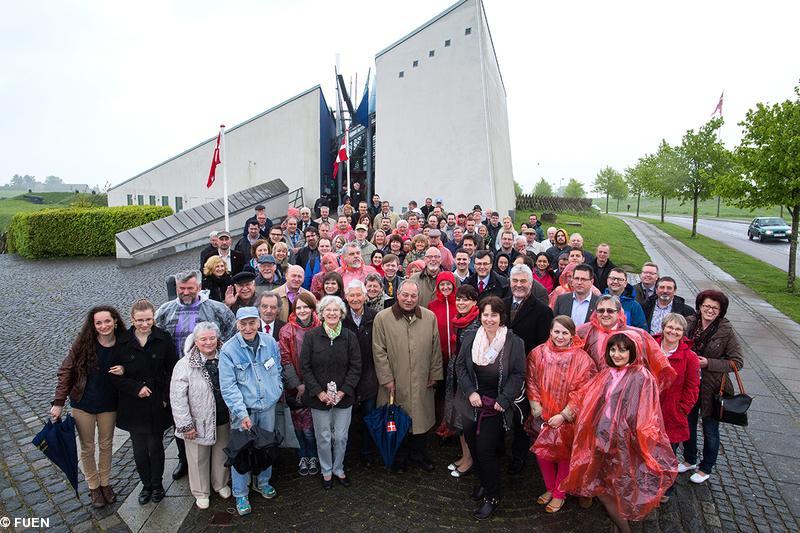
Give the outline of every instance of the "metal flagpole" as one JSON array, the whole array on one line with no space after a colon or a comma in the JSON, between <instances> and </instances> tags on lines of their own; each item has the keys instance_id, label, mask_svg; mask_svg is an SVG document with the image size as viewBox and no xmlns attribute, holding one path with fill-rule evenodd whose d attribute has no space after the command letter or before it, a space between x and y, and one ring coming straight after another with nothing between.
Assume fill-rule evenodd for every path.
<instances>
[{"instance_id":1,"label":"metal flagpole","mask_svg":"<svg viewBox=\"0 0 800 533\"><path fill-rule=\"evenodd\" d=\"M227 156L225 146L225 124L220 125L220 131L221 143L220 147L221 155L220 159L222 168L223 182L224 211L225 221L225 231L230 231L229 218L228 191L228 186L226 168L226 160Z\"/></svg>"}]
</instances>

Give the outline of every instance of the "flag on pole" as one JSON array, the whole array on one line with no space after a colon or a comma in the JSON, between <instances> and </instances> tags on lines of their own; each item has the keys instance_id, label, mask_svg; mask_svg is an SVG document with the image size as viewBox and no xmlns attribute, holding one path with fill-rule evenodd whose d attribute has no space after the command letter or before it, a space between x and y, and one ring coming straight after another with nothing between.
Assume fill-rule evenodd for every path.
<instances>
[{"instance_id":1,"label":"flag on pole","mask_svg":"<svg viewBox=\"0 0 800 533\"><path fill-rule=\"evenodd\" d=\"M342 143L338 151L336 159L334 163L333 172L334 179L338 174L338 170L339 164L348 160L347 145L347 136L348 130L346 130L342 140Z\"/></svg>"},{"instance_id":2,"label":"flag on pole","mask_svg":"<svg viewBox=\"0 0 800 533\"><path fill-rule=\"evenodd\" d=\"M720 116L722 116L723 99L724 95L724 91L723 91L716 107L710 116L714 116L718 111Z\"/></svg>"},{"instance_id":3,"label":"flag on pole","mask_svg":"<svg viewBox=\"0 0 800 533\"><path fill-rule=\"evenodd\" d=\"M213 184L215 180L216 174L216 168L221 162L220 153L221 131L218 135L215 148L213 154L208 178L207 183L207 188L210 188Z\"/></svg>"}]
</instances>

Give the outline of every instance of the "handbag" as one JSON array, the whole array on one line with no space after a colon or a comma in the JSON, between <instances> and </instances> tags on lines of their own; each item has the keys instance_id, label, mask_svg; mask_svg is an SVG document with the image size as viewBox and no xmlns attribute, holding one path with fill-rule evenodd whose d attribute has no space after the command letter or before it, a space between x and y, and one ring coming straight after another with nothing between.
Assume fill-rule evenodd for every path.
<instances>
[{"instance_id":1,"label":"handbag","mask_svg":"<svg viewBox=\"0 0 800 533\"><path fill-rule=\"evenodd\" d=\"M723 376L718 394L713 397L714 410L713 415L719 422L727 423L740 426L748 426L747 412L751 404L753 398L746 394L743 384L735 364L732 360L730 363L733 371L735 374L739 389L739 393L727 394L724 390L727 374L726 372Z\"/></svg>"}]
</instances>

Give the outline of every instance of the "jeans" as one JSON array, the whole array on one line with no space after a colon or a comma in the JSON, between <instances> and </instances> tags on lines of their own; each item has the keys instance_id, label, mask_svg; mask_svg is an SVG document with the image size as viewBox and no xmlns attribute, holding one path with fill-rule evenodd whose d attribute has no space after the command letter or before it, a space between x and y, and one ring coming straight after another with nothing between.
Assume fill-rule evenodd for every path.
<instances>
[{"instance_id":1,"label":"jeans","mask_svg":"<svg viewBox=\"0 0 800 533\"><path fill-rule=\"evenodd\" d=\"M165 455L163 444L163 434L130 433L136 468L144 489L154 490L163 488L162 481L164 471Z\"/></svg>"},{"instance_id":2,"label":"jeans","mask_svg":"<svg viewBox=\"0 0 800 533\"><path fill-rule=\"evenodd\" d=\"M275 419L275 405L269 409L261 411L252 411L249 415L252 424L268 431L274 431ZM235 468L231 468L232 492L235 497L246 497L249 492L249 486L251 477L250 473L239 474ZM264 490L270 487L270 481L273 467L269 467L257 475L257 485L260 489ZM233 432L241 429L241 420L232 420L231 428Z\"/></svg>"},{"instance_id":3,"label":"jeans","mask_svg":"<svg viewBox=\"0 0 800 533\"><path fill-rule=\"evenodd\" d=\"M702 418L703 437L704 441L703 446L703 456L702 460L699 464L699 470L707 474L711 473L716 463L720 445L719 428L719 421L710 416L706 416ZM683 457L686 462L693 465L698 464L697 457L697 428L701 401L698 401L687 416L689 426L690 436L688 440L683 443Z\"/></svg>"},{"instance_id":4,"label":"jeans","mask_svg":"<svg viewBox=\"0 0 800 533\"><path fill-rule=\"evenodd\" d=\"M295 427L295 434L299 443L298 454L299 458L317 458L317 448L315 434L313 428L306 430L300 430Z\"/></svg>"},{"instance_id":5,"label":"jeans","mask_svg":"<svg viewBox=\"0 0 800 533\"><path fill-rule=\"evenodd\" d=\"M317 438L320 469L324 477L333 474L340 478L345 476L343 466L344 458L347 442L352 410L352 406L345 408L333 408L326 410L311 408L315 434Z\"/></svg>"}]
</instances>

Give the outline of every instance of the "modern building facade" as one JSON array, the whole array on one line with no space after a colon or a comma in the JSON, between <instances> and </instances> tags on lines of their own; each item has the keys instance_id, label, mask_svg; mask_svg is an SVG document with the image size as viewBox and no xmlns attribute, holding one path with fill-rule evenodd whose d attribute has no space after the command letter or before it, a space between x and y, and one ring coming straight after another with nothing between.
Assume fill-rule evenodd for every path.
<instances>
[{"instance_id":1,"label":"modern building facade","mask_svg":"<svg viewBox=\"0 0 800 533\"><path fill-rule=\"evenodd\" d=\"M353 173L368 189L391 201L398 212L411 198L421 202L426 197L442 197L450 210L469 210L475 203L506 213L514 209L513 176L506 105L506 93L481 0L462 0L376 55L376 72L369 129L361 133L370 136L370 150L365 152L366 136L351 142L351 159L362 150L361 170ZM330 175L338 143L333 116L319 85L227 131L226 139L229 194L279 177L291 190L303 187L307 205L311 203L332 183ZM110 189L109 205L142 204L169 205L177 210L192 207L221 197L221 185L207 189L205 184L216 138L212 138Z\"/></svg>"}]
</instances>

